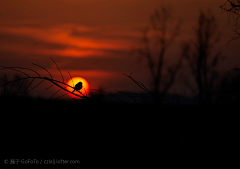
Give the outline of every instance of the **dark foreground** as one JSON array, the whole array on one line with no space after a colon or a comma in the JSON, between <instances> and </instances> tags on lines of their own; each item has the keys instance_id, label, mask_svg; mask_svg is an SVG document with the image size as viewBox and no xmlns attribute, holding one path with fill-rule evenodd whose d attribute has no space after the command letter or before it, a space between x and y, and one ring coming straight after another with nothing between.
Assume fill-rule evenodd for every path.
<instances>
[{"instance_id":1,"label":"dark foreground","mask_svg":"<svg viewBox=\"0 0 240 169\"><path fill-rule=\"evenodd\" d=\"M213 159L218 155L224 156L226 151L230 152L235 149L238 142L238 132L239 126L238 119L239 109L235 106L214 106L210 107L192 106L184 107L144 105L133 105L93 103L73 103L51 102L30 99L22 100L1 101L1 158L6 159L16 158L19 159L25 158L40 159L75 159L80 160L82 165L113 166L128 166L157 165L161 166L167 160L169 165L176 164L180 165L177 161L184 163L188 163L192 160L199 160L203 163ZM4 165L4 169L11 165Z\"/></svg>"}]
</instances>

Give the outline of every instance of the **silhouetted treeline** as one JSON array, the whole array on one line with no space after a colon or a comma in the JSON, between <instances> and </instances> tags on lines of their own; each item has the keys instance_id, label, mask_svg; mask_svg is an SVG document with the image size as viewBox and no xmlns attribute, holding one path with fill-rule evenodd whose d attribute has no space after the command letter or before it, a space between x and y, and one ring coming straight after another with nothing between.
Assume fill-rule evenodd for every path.
<instances>
[{"instance_id":1,"label":"silhouetted treeline","mask_svg":"<svg viewBox=\"0 0 240 169\"><path fill-rule=\"evenodd\" d=\"M185 87L196 91L196 95L198 98L198 103L202 105L207 104L205 105L217 104L222 91L218 88L222 88L224 75L220 73L218 64L226 57L222 55L220 50L213 52L216 45L220 39L220 33L214 16L210 11L206 12L200 12L194 31L194 40L181 43L182 53L178 56L176 56L176 64L166 68L165 63L166 52L173 42L179 33L181 22L178 23L172 33L168 26L171 16L171 12L169 8L163 7L160 10L156 10L151 17L151 27L144 30L143 37L137 50L141 57L144 58L148 66L152 80L153 88L149 89L144 88L142 83L138 83L136 79L132 79L137 85L145 91L151 91L155 97L154 100L158 103L160 103L161 97L167 94L174 83L178 86L179 81L176 81L176 77L179 71L181 71L183 61L187 61L189 73L190 73L193 79L193 84L190 80L185 81L186 86ZM167 71L168 73L168 77L163 77L163 71ZM165 35L169 33L168 37ZM131 75L127 77L132 78Z\"/></svg>"}]
</instances>

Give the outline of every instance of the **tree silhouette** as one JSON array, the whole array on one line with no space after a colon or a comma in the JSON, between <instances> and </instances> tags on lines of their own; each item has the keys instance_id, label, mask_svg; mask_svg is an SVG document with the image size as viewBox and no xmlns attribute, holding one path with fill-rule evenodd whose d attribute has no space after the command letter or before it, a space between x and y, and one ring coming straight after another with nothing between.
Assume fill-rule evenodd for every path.
<instances>
[{"instance_id":1,"label":"tree silhouette","mask_svg":"<svg viewBox=\"0 0 240 169\"><path fill-rule=\"evenodd\" d=\"M233 31L236 35L236 37L232 39L235 40L233 39L238 39L240 36L240 20L239 22L240 14L240 0L227 0L224 4L219 7L224 11L228 12L229 13L234 15L232 16L236 16L236 18L235 27Z\"/></svg>"},{"instance_id":2,"label":"tree silhouette","mask_svg":"<svg viewBox=\"0 0 240 169\"><path fill-rule=\"evenodd\" d=\"M169 21L171 17L171 12L169 8L165 7L161 7L161 9L154 12L151 16L151 28L146 28L143 32L143 36L141 40L140 46L138 48L138 53L140 57L146 59L151 76L153 81L155 97L156 101L158 101L160 91L159 90L161 84L163 80L162 76L163 72L164 59L166 56L166 52L173 42L179 33L181 22L178 23L173 31L174 32L170 32L169 25ZM163 95L167 93L170 88L173 84L177 73L181 66L183 58L179 57L178 63L168 68L168 76L169 78L167 82L164 86L162 91ZM152 32L153 37L148 36Z\"/></svg>"},{"instance_id":3,"label":"tree silhouette","mask_svg":"<svg viewBox=\"0 0 240 169\"><path fill-rule=\"evenodd\" d=\"M193 43L184 43L182 47L182 55L187 61L191 70L191 73L197 85L198 92L199 98L201 104L211 104L212 100L211 96L214 85L214 81L215 81L219 73L215 69L219 61L219 58L223 55L219 52L212 57L211 56L211 50L214 45L219 39L219 35L217 32L217 27L215 19L213 15L209 11L206 15L201 11L198 21L198 26L195 31L196 41Z\"/></svg>"}]
</instances>

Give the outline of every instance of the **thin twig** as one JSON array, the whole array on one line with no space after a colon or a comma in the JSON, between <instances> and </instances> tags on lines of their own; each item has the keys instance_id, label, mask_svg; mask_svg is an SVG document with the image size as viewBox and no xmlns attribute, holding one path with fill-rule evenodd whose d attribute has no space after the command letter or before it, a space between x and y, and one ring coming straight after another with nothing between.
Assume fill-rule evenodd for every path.
<instances>
[{"instance_id":1,"label":"thin twig","mask_svg":"<svg viewBox=\"0 0 240 169\"><path fill-rule=\"evenodd\" d=\"M13 67L8 67L0 66L1 67L5 67L0 69L0 70L5 69L11 69L21 73L29 77L29 75L21 71L16 69Z\"/></svg>"},{"instance_id":2,"label":"thin twig","mask_svg":"<svg viewBox=\"0 0 240 169\"><path fill-rule=\"evenodd\" d=\"M151 90L149 90L144 86L142 82L137 81L134 79L133 79L131 75L132 73L129 75L123 74L132 80L135 84L148 93L153 97L151 98L155 98L154 94L149 91ZM165 101L167 103L171 105L171 104L168 100L163 97L160 98Z\"/></svg>"},{"instance_id":3,"label":"thin twig","mask_svg":"<svg viewBox=\"0 0 240 169\"><path fill-rule=\"evenodd\" d=\"M38 86L44 81L46 80L44 79L34 87L25 93L26 94L33 90L34 89Z\"/></svg>"},{"instance_id":4,"label":"thin twig","mask_svg":"<svg viewBox=\"0 0 240 169\"><path fill-rule=\"evenodd\" d=\"M54 63L58 69L62 77L63 82L64 84L64 79L62 74L58 66L54 60L50 57L49 57Z\"/></svg>"},{"instance_id":5,"label":"thin twig","mask_svg":"<svg viewBox=\"0 0 240 169\"><path fill-rule=\"evenodd\" d=\"M55 85L53 83L52 85L45 89L47 89L47 90L51 88L51 87Z\"/></svg>"},{"instance_id":6,"label":"thin twig","mask_svg":"<svg viewBox=\"0 0 240 169\"><path fill-rule=\"evenodd\" d=\"M1 78L0 79L1 80L5 82L7 81Z\"/></svg>"},{"instance_id":7,"label":"thin twig","mask_svg":"<svg viewBox=\"0 0 240 169\"><path fill-rule=\"evenodd\" d=\"M53 78L50 72L45 68L37 64L32 63L32 64L37 66L45 70L45 72L46 70L49 75L50 75L51 79L53 79Z\"/></svg>"},{"instance_id":8,"label":"thin twig","mask_svg":"<svg viewBox=\"0 0 240 169\"><path fill-rule=\"evenodd\" d=\"M12 87L14 83L13 81L12 84L9 90L8 95L10 94Z\"/></svg>"},{"instance_id":9,"label":"thin twig","mask_svg":"<svg viewBox=\"0 0 240 169\"><path fill-rule=\"evenodd\" d=\"M25 93L32 83L35 79L34 77L32 80L24 91L20 97L21 97L26 94L27 93Z\"/></svg>"},{"instance_id":10,"label":"thin twig","mask_svg":"<svg viewBox=\"0 0 240 169\"><path fill-rule=\"evenodd\" d=\"M72 81L73 87L75 86L72 78L68 70L68 73Z\"/></svg>"},{"instance_id":11,"label":"thin twig","mask_svg":"<svg viewBox=\"0 0 240 169\"><path fill-rule=\"evenodd\" d=\"M135 84L145 91L151 95L153 95L142 83L135 80L131 77L131 73L130 75L122 74L124 75L131 79Z\"/></svg>"},{"instance_id":12,"label":"thin twig","mask_svg":"<svg viewBox=\"0 0 240 169\"><path fill-rule=\"evenodd\" d=\"M60 89L56 91L49 99L50 99L60 91L62 89Z\"/></svg>"},{"instance_id":13,"label":"thin twig","mask_svg":"<svg viewBox=\"0 0 240 169\"><path fill-rule=\"evenodd\" d=\"M5 67L5 66L0 66L0 67L4 67L0 69L1 70L1 69L13 69L13 70L16 70L16 69L26 69L26 70L29 70L35 73L40 77L40 75L38 74L39 73L32 69L29 69L29 68L24 68L24 67ZM20 72L26 75L28 75L23 72L19 71ZM17 68L15 69L15 68ZM17 70L18 71L18 70Z\"/></svg>"},{"instance_id":14,"label":"thin twig","mask_svg":"<svg viewBox=\"0 0 240 169\"><path fill-rule=\"evenodd\" d=\"M18 94L25 80L25 78L24 78L21 84L21 85L16 93L16 96ZM22 79L17 79L20 80ZM16 79L15 81L17 81ZM14 81L13 80L13 82L14 82Z\"/></svg>"}]
</instances>

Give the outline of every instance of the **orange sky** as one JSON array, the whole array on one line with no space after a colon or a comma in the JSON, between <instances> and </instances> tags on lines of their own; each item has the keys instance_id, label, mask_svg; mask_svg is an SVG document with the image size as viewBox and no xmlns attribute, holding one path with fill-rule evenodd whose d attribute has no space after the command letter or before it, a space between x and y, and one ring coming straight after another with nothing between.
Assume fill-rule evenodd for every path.
<instances>
[{"instance_id":1,"label":"orange sky","mask_svg":"<svg viewBox=\"0 0 240 169\"><path fill-rule=\"evenodd\" d=\"M230 45L226 46L226 42L231 38L232 32L232 24L228 22L227 14L222 12L219 6L225 2L225 0L171 0L171 2L164 0L123 0L119 1L105 0L23 0L0 0L0 65L7 66L18 66L34 68L44 74L45 72L34 66L30 63L36 63L43 66L55 74L59 74L55 66L48 57L52 57L57 63L67 78L67 71L77 76L81 76L89 80L90 87L96 88L101 86L108 90L136 90L136 86L128 79L122 75L132 73L135 78L150 86L150 80L149 73L144 64L137 64L137 57L129 53L142 36L141 31L147 26L149 26L149 17L157 7L162 4L166 4L172 6L173 16L172 24L176 23L180 19L184 20L181 29L180 34L175 43L167 53L168 57L166 63L173 63L180 50L179 46L182 41L193 38L193 27L197 24L197 20L200 10L206 11L207 9L211 9L217 20L221 33L221 40L217 47L221 49L228 59L221 66L225 71L234 66L240 66L239 55L239 40L234 42Z\"/></svg>"}]
</instances>

